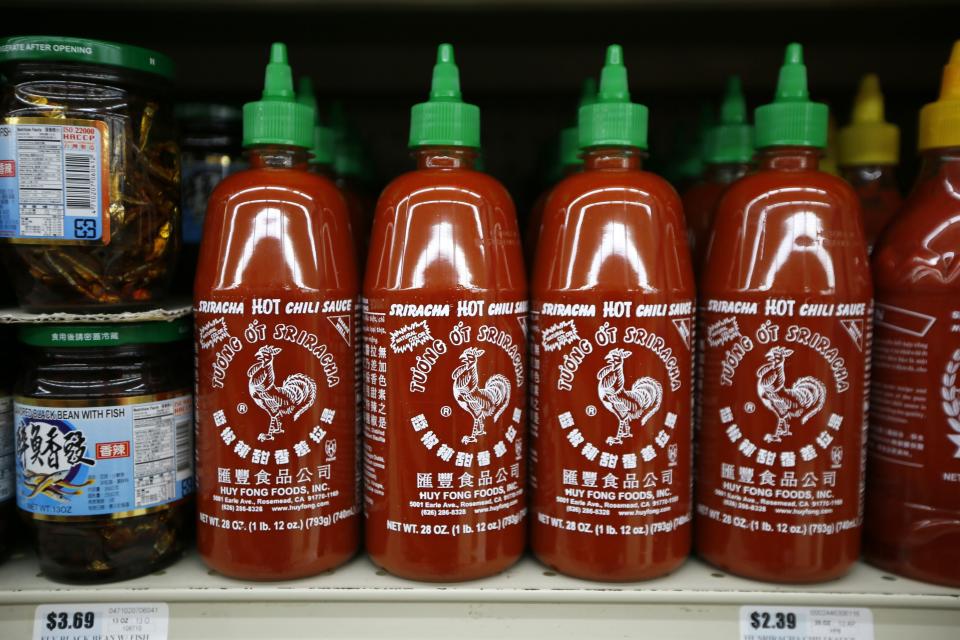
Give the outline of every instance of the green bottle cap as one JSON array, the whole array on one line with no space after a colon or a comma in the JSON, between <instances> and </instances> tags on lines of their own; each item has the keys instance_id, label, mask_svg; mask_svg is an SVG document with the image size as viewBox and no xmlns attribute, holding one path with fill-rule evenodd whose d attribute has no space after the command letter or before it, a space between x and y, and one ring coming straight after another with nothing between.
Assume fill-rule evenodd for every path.
<instances>
[{"instance_id":1,"label":"green bottle cap","mask_svg":"<svg viewBox=\"0 0 960 640\"><path fill-rule=\"evenodd\" d=\"M595 103L579 108L579 139L580 149L599 146L628 146L647 149L648 110L646 106L630 101L626 67L624 65L622 48L618 45L611 45L607 48L605 64L602 70L597 98Z\"/></svg>"},{"instance_id":2,"label":"green bottle cap","mask_svg":"<svg viewBox=\"0 0 960 640\"><path fill-rule=\"evenodd\" d=\"M433 70L431 89L428 101L412 106L409 147L438 146L447 146L480 148L480 112L477 106L463 102L460 89L459 71L454 59L453 45L442 44L438 46L437 60Z\"/></svg>"},{"instance_id":3,"label":"green bottle cap","mask_svg":"<svg viewBox=\"0 0 960 640\"><path fill-rule=\"evenodd\" d=\"M576 125L562 130L560 135L559 150L559 160L561 171L565 167L580 165L582 161L580 154L579 129ZM594 77L589 77L584 80L578 109L590 105L595 103L597 98L597 86Z\"/></svg>"},{"instance_id":4,"label":"green bottle cap","mask_svg":"<svg viewBox=\"0 0 960 640\"><path fill-rule=\"evenodd\" d=\"M824 104L810 101L808 92L806 68L803 62L803 50L800 44L792 43L787 46L783 65L780 70L774 102L755 108L755 143L757 148L776 146L803 146L825 148L827 144L828 122L828 107Z\"/></svg>"},{"instance_id":5,"label":"green bottle cap","mask_svg":"<svg viewBox=\"0 0 960 640\"><path fill-rule=\"evenodd\" d=\"M754 136L753 127L747 123L747 111L739 77L733 76L728 79L725 96L721 105L719 124L711 129L707 134L705 157L705 162L713 164L750 162L754 154L753 141Z\"/></svg>"},{"instance_id":6,"label":"green bottle cap","mask_svg":"<svg viewBox=\"0 0 960 640\"><path fill-rule=\"evenodd\" d=\"M333 163L334 151L334 134L332 129L319 124L319 113L313 87L313 83L309 77L304 76L300 78L297 96L297 102L314 110L315 118L315 124L313 128L313 143L310 149L312 156L309 161L310 164L329 165Z\"/></svg>"},{"instance_id":7,"label":"green bottle cap","mask_svg":"<svg viewBox=\"0 0 960 640\"><path fill-rule=\"evenodd\" d=\"M245 104L243 108L243 146L247 147L257 145L278 145L293 146L308 149L313 146L314 111L311 107L298 103L293 88L292 71L288 63L286 46L282 43L275 43L271 46L270 61L266 67L262 100Z\"/></svg>"}]
</instances>

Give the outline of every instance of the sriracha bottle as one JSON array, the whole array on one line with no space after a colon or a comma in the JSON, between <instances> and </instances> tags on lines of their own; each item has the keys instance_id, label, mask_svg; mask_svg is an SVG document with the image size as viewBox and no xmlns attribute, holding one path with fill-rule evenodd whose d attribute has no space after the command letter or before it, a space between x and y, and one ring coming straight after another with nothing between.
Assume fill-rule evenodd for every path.
<instances>
[{"instance_id":1,"label":"sriracha bottle","mask_svg":"<svg viewBox=\"0 0 960 640\"><path fill-rule=\"evenodd\" d=\"M705 171L702 178L683 194L683 202L693 263L696 271L700 270L709 240L716 205L727 186L747 173L753 156L753 127L747 123L747 112L739 78L733 75L728 81L724 98L721 107L719 124L707 131L704 154Z\"/></svg>"},{"instance_id":2,"label":"sriracha bottle","mask_svg":"<svg viewBox=\"0 0 960 640\"><path fill-rule=\"evenodd\" d=\"M876 74L868 74L862 79L853 107L851 124L841 130L838 139L838 159L842 176L854 189L860 200L866 242L870 251L881 233L901 206L901 198L897 183L895 172L899 154L899 130L897 126L884 120L884 100Z\"/></svg>"},{"instance_id":3,"label":"sriracha bottle","mask_svg":"<svg viewBox=\"0 0 960 640\"><path fill-rule=\"evenodd\" d=\"M924 106L920 116L919 148L923 159L920 175L901 212L883 235L874 252L873 269L877 291L876 344L871 409L865 533L865 557L882 569L917 579L960 587L960 360L960 263L956 260L960 250L960 98L960 41L956 42L944 73L939 101Z\"/></svg>"},{"instance_id":4,"label":"sriracha bottle","mask_svg":"<svg viewBox=\"0 0 960 640\"><path fill-rule=\"evenodd\" d=\"M846 572L859 556L872 290L857 196L845 181L818 170L818 159L827 141L827 106L809 101L801 45L788 45L774 102L754 111L758 169L729 186L719 204L701 285L701 324L704 348L695 541L697 552L710 563L739 575L776 582L812 582L833 579Z\"/></svg>"},{"instance_id":5,"label":"sriracha bottle","mask_svg":"<svg viewBox=\"0 0 960 640\"><path fill-rule=\"evenodd\" d=\"M250 580L280 580L312 575L342 564L356 552L359 540L359 506L356 473L355 307L359 291L345 202L332 181L307 171L308 149L312 146L314 110L296 102L284 44L272 46L262 100L244 105L243 127L250 168L222 180L209 200L194 294L197 365L197 408L198 548L206 564L225 575Z\"/></svg>"},{"instance_id":6,"label":"sriracha bottle","mask_svg":"<svg viewBox=\"0 0 960 640\"><path fill-rule=\"evenodd\" d=\"M496 574L517 561L525 546L526 333L528 306L522 251L514 207L506 190L492 177L473 169L480 145L478 107L463 102L451 45L440 44L429 101L413 107L409 142L418 167L387 185L377 205L364 288L365 496L367 550L375 563L397 576L430 581L461 581Z\"/></svg>"},{"instance_id":7,"label":"sriracha bottle","mask_svg":"<svg viewBox=\"0 0 960 640\"><path fill-rule=\"evenodd\" d=\"M560 181L547 199L533 282L531 350L531 428L532 548L541 561L560 572L582 578L607 581L632 581L670 573L686 559L691 545L691 456L692 338L695 291L679 196L665 180L641 169L642 157L647 147L647 107L630 101L622 50L616 44L608 47L596 102L579 110L579 138L585 170Z\"/></svg>"}]
</instances>

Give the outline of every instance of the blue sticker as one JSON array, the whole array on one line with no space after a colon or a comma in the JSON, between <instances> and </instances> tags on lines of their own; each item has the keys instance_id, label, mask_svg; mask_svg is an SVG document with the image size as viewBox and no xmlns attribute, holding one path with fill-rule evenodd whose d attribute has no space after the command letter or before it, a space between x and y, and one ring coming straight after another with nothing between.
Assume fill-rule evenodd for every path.
<instances>
[{"instance_id":1,"label":"blue sticker","mask_svg":"<svg viewBox=\"0 0 960 640\"><path fill-rule=\"evenodd\" d=\"M148 396L137 403L105 406L44 406L42 401L18 397L14 403L14 420L17 504L24 511L51 516L87 516L121 513L163 505L180 499L194 491L193 460L193 404L191 395L182 395L160 400Z\"/></svg>"},{"instance_id":2,"label":"blue sticker","mask_svg":"<svg viewBox=\"0 0 960 640\"><path fill-rule=\"evenodd\" d=\"M84 241L100 243L105 241L103 223L105 178L103 174L104 142L100 124L93 121L66 121L58 123L46 118L20 118L17 124L0 124L0 238L10 238L28 242L46 243L62 241Z\"/></svg>"}]
</instances>

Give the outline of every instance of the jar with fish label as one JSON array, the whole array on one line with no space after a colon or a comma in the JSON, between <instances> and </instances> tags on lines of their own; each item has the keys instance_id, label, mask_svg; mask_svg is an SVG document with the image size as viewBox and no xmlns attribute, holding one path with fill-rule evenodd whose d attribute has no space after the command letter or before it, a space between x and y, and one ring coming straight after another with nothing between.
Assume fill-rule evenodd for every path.
<instances>
[{"instance_id":1,"label":"jar with fish label","mask_svg":"<svg viewBox=\"0 0 960 640\"><path fill-rule=\"evenodd\" d=\"M100 325L23 325L19 331L22 353L21 373L13 388L13 421L16 497L20 512L29 520L42 571L52 578L72 582L104 582L135 577L165 567L179 556L193 522L193 407L189 349L190 322L182 321Z\"/></svg>"}]
</instances>

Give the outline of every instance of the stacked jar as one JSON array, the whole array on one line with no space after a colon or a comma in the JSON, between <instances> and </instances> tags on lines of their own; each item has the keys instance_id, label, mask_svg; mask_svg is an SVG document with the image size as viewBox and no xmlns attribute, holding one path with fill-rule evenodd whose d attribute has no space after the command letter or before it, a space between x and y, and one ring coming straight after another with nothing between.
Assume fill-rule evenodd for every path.
<instances>
[{"instance_id":1,"label":"stacked jar","mask_svg":"<svg viewBox=\"0 0 960 640\"><path fill-rule=\"evenodd\" d=\"M171 102L173 62L163 54L137 47L89 39L21 35L0 40L0 70L6 79L0 102L0 251L21 308L19 335L20 365L11 386L0 386L0 464L10 448L10 488L47 576L73 582L101 582L137 576L160 568L180 556L192 524L193 462L193 407L188 320L156 309L164 303L180 244L180 154Z\"/></svg>"}]
</instances>

